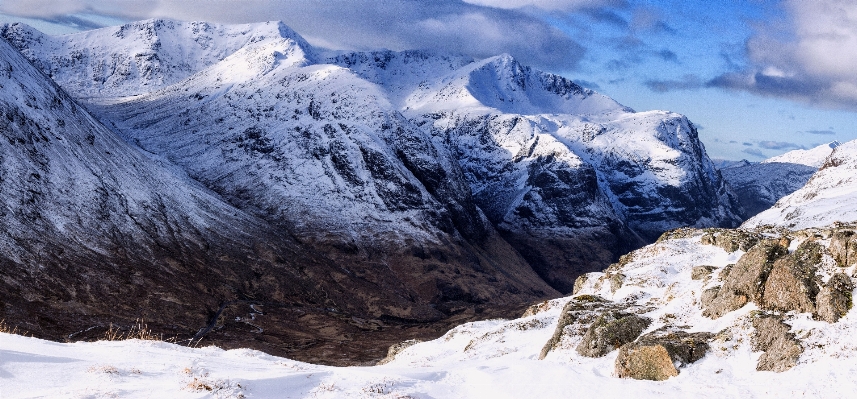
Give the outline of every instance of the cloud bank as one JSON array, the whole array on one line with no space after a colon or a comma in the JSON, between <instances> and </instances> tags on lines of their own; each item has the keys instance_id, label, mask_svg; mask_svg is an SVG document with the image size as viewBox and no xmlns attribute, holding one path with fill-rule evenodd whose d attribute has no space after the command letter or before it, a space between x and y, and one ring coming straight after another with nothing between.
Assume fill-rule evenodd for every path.
<instances>
[{"instance_id":1,"label":"cloud bank","mask_svg":"<svg viewBox=\"0 0 857 399\"><path fill-rule=\"evenodd\" d=\"M740 71L726 73L712 80L709 85L723 88L746 91L762 95L792 99L816 106L852 110L857 110L857 56L857 3L850 0L785 0L783 6L787 16L785 20L771 22L763 26L747 41L746 52L752 66Z\"/></svg>"},{"instance_id":2,"label":"cloud bank","mask_svg":"<svg viewBox=\"0 0 857 399\"><path fill-rule=\"evenodd\" d=\"M0 13L25 17L51 19L79 12L115 16L132 20L152 18L171 18L185 20L202 20L221 23L245 23L280 19L314 44L334 49L363 50L384 48L393 50L424 49L484 58L507 52L529 65L551 70L573 70L583 56L584 48L570 37L533 14L516 9L522 7L538 7L551 10L569 10L581 7L595 7L618 2L611 0L468 0L436 0L429 2L414 0L281 0L275 1L245 0L240 2L219 0L151 0L131 1L73 0L61 2L46 0L4 0L0 5Z\"/></svg>"}]
</instances>

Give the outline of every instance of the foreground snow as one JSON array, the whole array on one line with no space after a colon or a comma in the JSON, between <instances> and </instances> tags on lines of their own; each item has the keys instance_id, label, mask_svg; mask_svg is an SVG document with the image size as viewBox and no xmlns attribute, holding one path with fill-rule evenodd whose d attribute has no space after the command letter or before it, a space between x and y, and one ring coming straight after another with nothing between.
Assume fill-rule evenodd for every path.
<instances>
[{"instance_id":1,"label":"foreground snow","mask_svg":"<svg viewBox=\"0 0 857 399\"><path fill-rule=\"evenodd\" d=\"M494 344L498 357L446 359L417 366L392 364L383 366L339 368L313 365L276 357L250 350L191 349L161 342L137 341L62 344L8 334L0 334L2 361L0 368L1 393L3 398L140 398L161 397L168 398L314 398L356 397L361 398L477 398L566 397L573 392L589 397L613 398L632 394L636 397L695 397L699 398L792 396L843 397L857 389L857 382L852 378L857 368L853 358L831 358L809 365L801 365L786 373L756 372L754 368L757 355L743 350L731 359L707 358L668 381L658 382L618 379L611 376L613 354L604 359L559 359L536 360L542 342L520 342L516 356L499 355L502 348ZM497 322L484 322L467 326L479 330L488 329Z\"/></svg>"},{"instance_id":2,"label":"foreground snow","mask_svg":"<svg viewBox=\"0 0 857 399\"><path fill-rule=\"evenodd\" d=\"M752 304L713 321L702 316L697 300L706 282L689 278L692 266L709 265L720 268L734 262L743 254L741 250L729 253L715 246L700 244L701 232L690 237L662 241L635 252L631 261L622 267L626 282L616 291L590 284L581 290L599 294L610 300L651 307L645 315L654 321L648 330L653 330L667 323L691 325L693 331L721 332L704 358L681 369L679 376L660 382L620 379L612 376L616 350L601 358L582 358L574 349L580 337L564 337L545 360L538 360L540 350L553 333L560 310L568 297L540 304L536 314L513 320L493 320L471 323L454 328L439 339L410 346L399 353L390 363L381 366L340 368L307 364L245 349L224 351L216 348L188 348L162 342L132 340L128 341L65 344L0 333L0 392L3 398L48 397L52 398L151 397L195 398L338 398L342 397L389 398L474 398L566 397L572 394L598 398L639 397L695 397L699 398L799 396L820 397L843 397L857 390L853 376L857 371L857 342L857 318L853 312L833 324L814 320L807 314L786 314L793 331L802 341L805 349L796 367L784 373L762 372L754 370L761 352L750 351L750 317L756 307ZM853 275L855 265L843 270Z\"/></svg>"}]
</instances>

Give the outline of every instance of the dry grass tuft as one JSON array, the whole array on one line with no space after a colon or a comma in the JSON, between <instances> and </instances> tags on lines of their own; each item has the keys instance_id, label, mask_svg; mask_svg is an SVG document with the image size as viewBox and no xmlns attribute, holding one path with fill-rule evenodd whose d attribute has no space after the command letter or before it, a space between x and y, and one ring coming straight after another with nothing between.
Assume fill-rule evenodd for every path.
<instances>
[{"instance_id":1,"label":"dry grass tuft","mask_svg":"<svg viewBox=\"0 0 857 399\"><path fill-rule=\"evenodd\" d=\"M126 332L120 327L116 326L111 323L108 329L105 333L103 339L109 341L116 341L134 339L156 341L164 341L162 334L156 334L150 330L142 319L137 319L134 325L131 326Z\"/></svg>"},{"instance_id":2,"label":"dry grass tuft","mask_svg":"<svg viewBox=\"0 0 857 399\"><path fill-rule=\"evenodd\" d=\"M18 326L11 326L7 323L6 323L5 319L1 319L3 320L0 320L0 333L23 335L23 331L19 330Z\"/></svg>"}]
</instances>

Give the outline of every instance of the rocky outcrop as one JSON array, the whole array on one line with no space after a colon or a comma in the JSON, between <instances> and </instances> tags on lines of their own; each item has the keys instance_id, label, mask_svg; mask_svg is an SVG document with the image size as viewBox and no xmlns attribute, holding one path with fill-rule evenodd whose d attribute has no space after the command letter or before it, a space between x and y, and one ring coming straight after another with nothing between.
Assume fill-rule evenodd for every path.
<instances>
[{"instance_id":1,"label":"rocky outcrop","mask_svg":"<svg viewBox=\"0 0 857 399\"><path fill-rule=\"evenodd\" d=\"M588 328L576 350L580 355L588 357L601 357L627 343L632 342L652 323L650 319L633 314L611 311L606 311L597 318Z\"/></svg>"},{"instance_id":2,"label":"rocky outcrop","mask_svg":"<svg viewBox=\"0 0 857 399\"><path fill-rule=\"evenodd\" d=\"M718 246L728 252L734 252L738 250L747 251L759 242L761 238L760 234L738 229L733 230L719 229L706 229L707 233L701 237L701 244Z\"/></svg>"},{"instance_id":3,"label":"rocky outcrop","mask_svg":"<svg viewBox=\"0 0 857 399\"><path fill-rule=\"evenodd\" d=\"M820 319L831 323L835 323L849 311L853 306L853 292L855 287L850 277L843 273L838 273L833 275L825 285L821 289L816 298L816 316Z\"/></svg>"},{"instance_id":4,"label":"rocky outcrop","mask_svg":"<svg viewBox=\"0 0 857 399\"><path fill-rule=\"evenodd\" d=\"M615 364L615 372L617 377L661 381L679 374L679 369L704 357L709 348L708 342L713 338L713 334L705 332L690 333L669 327L665 327L647 334L633 342L625 345L620 348Z\"/></svg>"},{"instance_id":5,"label":"rocky outcrop","mask_svg":"<svg viewBox=\"0 0 857 399\"><path fill-rule=\"evenodd\" d=\"M731 311L738 309L751 301L760 303L764 293L766 282L776 260L788 254L787 248L778 240L763 240L746 252L731 269L726 277L723 285L717 291L715 296L704 304L704 315L713 318L718 318Z\"/></svg>"},{"instance_id":6,"label":"rocky outcrop","mask_svg":"<svg viewBox=\"0 0 857 399\"><path fill-rule=\"evenodd\" d=\"M587 353L607 353L620 341L633 340L650 322L647 318L638 316L633 313L642 309L636 307L630 308L627 304L611 302L599 296L593 295L579 295L572 298L562 309L553 334L543 347L538 358L543 359L560 344L564 337L576 337L589 336L588 343L577 347ZM589 345L593 349L586 349Z\"/></svg>"},{"instance_id":7,"label":"rocky outcrop","mask_svg":"<svg viewBox=\"0 0 857 399\"><path fill-rule=\"evenodd\" d=\"M764 284L764 290L760 306L765 309L784 311L815 312L815 300L819 290L819 282L816 274L817 268L821 261L823 247L813 241L805 241L790 255L775 261L768 277Z\"/></svg>"},{"instance_id":8,"label":"rocky outcrop","mask_svg":"<svg viewBox=\"0 0 857 399\"><path fill-rule=\"evenodd\" d=\"M755 329L751 343L753 351L764 351L757 364L757 371L768 371L781 372L786 371L795 366L803 350L801 345L790 331L791 327L783 322L782 317L770 314L760 314L753 317L752 324Z\"/></svg>"}]
</instances>

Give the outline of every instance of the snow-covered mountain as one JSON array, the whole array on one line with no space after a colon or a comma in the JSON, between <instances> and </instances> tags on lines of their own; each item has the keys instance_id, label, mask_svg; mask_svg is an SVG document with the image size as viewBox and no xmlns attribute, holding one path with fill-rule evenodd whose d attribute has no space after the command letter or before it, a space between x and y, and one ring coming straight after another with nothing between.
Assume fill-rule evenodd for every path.
<instances>
[{"instance_id":1,"label":"snow-covered mountain","mask_svg":"<svg viewBox=\"0 0 857 399\"><path fill-rule=\"evenodd\" d=\"M733 191L745 212L743 216L749 218L771 207L781 198L796 191L805 185L816 171L816 167L795 163L763 162L736 166L720 169L720 173Z\"/></svg>"},{"instance_id":2,"label":"snow-covered mountain","mask_svg":"<svg viewBox=\"0 0 857 399\"><path fill-rule=\"evenodd\" d=\"M0 194L2 231L0 235L0 308L3 319L39 336L57 339L73 336L77 339L98 336L111 324L127 329L136 319L143 319L154 331L183 340L195 336L226 346L252 347L329 363L354 362L377 358L385 344L406 335L423 336L482 311L484 317L507 313L537 298L556 295L480 216L476 208L462 208L460 220L442 213L437 218L449 232L437 228L432 240L407 248L421 264L397 262L395 258L369 258L349 240L335 241L333 251L294 238L289 230L238 209L162 155L141 151L101 124L63 90L33 66L4 40L0 40L0 135ZM424 188L392 184L381 188L393 192L391 203L422 197ZM398 169L385 169L382 155L366 152L374 172L391 179L404 179ZM247 142L234 144L239 153L266 153L252 131L244 131ZM463 242L454 225L472 225L482 241ZM438 185L449 189L448 201L457 199L455 188L442 181ZM499 305L488 309L481 307L489 298ZM253 184L255 171L249 171L247 184ZM400 189L407 190L403 200L394 194ZM409 279L409 274L421 274L422 280ZM425 323L419 330L412 323Z\"/></svg>"},{"instance_id":3,"label":"snow-covered mountain","mask_svg":"<svg viewBox=\"0 0 857 399\"><path fill-rule=\"evenodd\" d=\"M665 230L682 226L733 226L740 222L739 207L706 155L692 124L680 115L664 112L636 113L610 99L556 75L531 70L507 55L477 61L416 51L351 53L324 60L298 35L278 23L232 26L153 20L50 39L18 24L6 28L3 35L104 121L130 141L173 162L239 208L289 230L318 246L347 246L367 254L399 250L404 257L395 263L412 264L409 254L422 251L407 242L424 242L437 248L458 235L480 248L486 236L502 247L507 240L554 287L567 292L577 274L602 268L621 254L654 239ZM120 80L93 83L91 71L116 59L138 60L137 53L151 54L163 67L158 79L128 73ZM73 64L67 55L82 47L99 48ZM452 236L438 239L437 230Z\"/></svg>"},{"instance_id":4,"label":"snow-covered mountain","mask_svg":"<svg viewBox=\"0 0 857 399\"><path fill-rule=\"evenodd\" d=\"M825 226L835 222L852 222L857 220L857 175L857 141L850 141L836 147L826 159L821 167L803 187L778 201L774 206L746 221L743 225L749 227L767 225L773 225L793 229Z\"/></svg>"},{"instance_id":5,"label":"snow-covered mountain","mask_svg":"<svg viewBox=\"0 0 857 399\"><path fill-rule=\"evenodd\" d=\"M791 151L778 156L772 157L761 162L763 163L787 163L804 165L816 168L820 168L824 164L825 160L841 143L837 141L834 141L829 143L823 144L807 150L800 149Z\"/></svg>"},{"instance_id":6,"label":"snow-covered mountain","mask_svg":"<svg viewBox=\"0 0 857 399\"><path fill-rule=\"evenodd\" d=\"M719 169L723 177L730 186L744 210L743 218L748 219L767 209L771 208L777 201L803 187L828 156L840 143L835 141L807 150L795 150L765 160L759 163L750 163L745 160L738 163L725 164Z\"/></svg>"}]
</instances>

